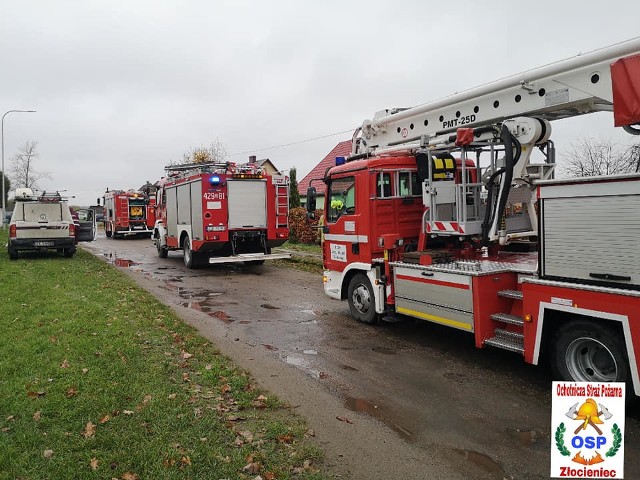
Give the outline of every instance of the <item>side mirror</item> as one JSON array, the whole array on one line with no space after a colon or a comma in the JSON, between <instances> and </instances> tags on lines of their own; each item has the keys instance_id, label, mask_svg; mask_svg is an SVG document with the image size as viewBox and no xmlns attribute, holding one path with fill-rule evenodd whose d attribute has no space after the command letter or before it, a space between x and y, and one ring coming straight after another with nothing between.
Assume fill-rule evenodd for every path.
<instances>
[{"instance_id":1,"label":"side mirror","mask_svg":"<svg viewBox=\"0 0 640 480\"><path fill-rule=\"evenodd\" d=\"M316 201L317 197L316 188L312 186L309 186L307 190L306 197L306 205L307 211L310 215L311 214L316 211Z\"/></svg>"},{"instance_id":2,"label":"side mirror","mask_svg":"<svg viewBox=\"0 0 640 480\"><path fill-rule=\"evenodd\" d=\"M97 204L99 207L101 199L99 198L97 198L96 202L96 206Z\"/></svg>"}]
</instances>

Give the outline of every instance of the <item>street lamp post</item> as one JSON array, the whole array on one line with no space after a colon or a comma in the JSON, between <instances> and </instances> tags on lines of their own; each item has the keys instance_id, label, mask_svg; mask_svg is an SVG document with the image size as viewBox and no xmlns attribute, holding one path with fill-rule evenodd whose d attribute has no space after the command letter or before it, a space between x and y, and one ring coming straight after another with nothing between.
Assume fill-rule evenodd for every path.
<instances>
[{"instance_id":1,"label":"street lamp post","mask_svg":"<svg viewBox=\"0 0 640 480\"><path fill-rule=\"evenodd\" d=\"M35 110L20 110L14 109L5 112L2 117L1 124L1 131L0 135L1 139L1 167L2 171L1 178L2 187L1 185L2 195L2 217L0 221L2 222L2 227L4 230L4 223L6 206L6 202L5 197L6 197L5 186L5 176L4 153L4 120L7 115L11 113L35 113Z\"/></svg>"}]
</instances>

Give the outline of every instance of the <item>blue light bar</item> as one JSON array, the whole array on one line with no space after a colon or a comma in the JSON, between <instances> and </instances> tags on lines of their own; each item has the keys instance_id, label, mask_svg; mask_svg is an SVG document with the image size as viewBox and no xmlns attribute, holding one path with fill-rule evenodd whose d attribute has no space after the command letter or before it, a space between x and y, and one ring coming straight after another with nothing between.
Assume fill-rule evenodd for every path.
<instances>
[{"instance_id":1,"label":"blue light bar","mask_svg":"<svg viewBox=\"0 0 640 480\"><path fill-rule=\"evenodd\" d=\"M213 184L219 184L220 182L220 177L216 175L210 177L210 183Z\"/></svg>"},{"instance_id":2,"label":"blue light bar","mask_svg":"<svg viewBox=\"0 0 640 480\"><path fill-rule=\"evenodd\" d=\"M342 156L337 156L335 160L335 165L337 166L342 165L346 163L346 157Z\"/></svg>"}]
</instances>

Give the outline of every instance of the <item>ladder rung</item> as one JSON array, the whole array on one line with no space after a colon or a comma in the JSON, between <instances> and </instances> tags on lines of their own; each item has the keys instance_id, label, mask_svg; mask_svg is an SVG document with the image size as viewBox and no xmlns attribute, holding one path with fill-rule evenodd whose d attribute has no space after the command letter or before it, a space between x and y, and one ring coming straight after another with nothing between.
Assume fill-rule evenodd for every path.
<instances>
[{"instance_id":1,"label":"ladder rung","mask_svg":"<svg viewBox=\"0 0 640 480\"><path fill-rule=\"evenodd\" d=\"M524 326L524 319L520 316L503 313L493 313L490 318L493 320L520 326Z\"/></svg>"},{"instance_id":2,"label":"ladder rung","mask_svg":"<svg viewBox=\"0 0 640 480\"><path fill-rule=\"evenodd\" d=\"M502 290L497 292L498 296L519 300L522 300L523 296L522 291L516 290Z\"/></svg>"}]
</instances>

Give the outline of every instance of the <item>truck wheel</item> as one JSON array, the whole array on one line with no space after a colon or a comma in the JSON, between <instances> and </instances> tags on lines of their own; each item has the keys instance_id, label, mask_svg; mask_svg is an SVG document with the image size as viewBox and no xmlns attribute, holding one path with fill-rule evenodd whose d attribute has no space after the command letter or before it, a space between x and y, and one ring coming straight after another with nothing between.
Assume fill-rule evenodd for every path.
<instances>
[{"instance_id":1,"label":"truck wheel","mask_svg":"<svg viewBox=\"0 0 640 480\"><path fill-rule=\"evenodd\" d=\"M376 317L374 296L372 287L368 277L364 274L358 273L350 280L348 288L348 302L351 315L358 321L369 324L374 322Z\"/></svg>"},{"instance_id":2,"label":"truck wheel","mask_svg":"<svg viewBox=\"0 0 640 480\"><path fill-rule=\"evenodd\" d=\"M160 258L167 258L168 256L168 249L165 247L161 246L160 239L158 239L160 238L156 239L156 246L159 259Z\"/></svg>"},{"instance_id":3,"label":"truck wheel","mask_svg":"<svg viewBox=\"0 0 640 480\"><path fill-rule=\"evenodd\" d=\"M66 258L71 258L74 254L76 250L75 248L71 247L67 248L64 248L63 251L63 256Z\"/></svg>"},{"instance_id":4,"label":"truck wheel","mask_svg":"<svg viewBox=\"0 0 640 480\"><path fill-rule=\"evenodd\" d=\"M8 249L8 254L10 259L13 260L17 260L18 258L18 251L13 248L9 246Z\"/></svg>"},{"instance_id":5,"label":"truck wheel","mask_svg":"<svg viewBox=\"0 0 640 480\"><path fill-rule=\"evenodd\" d=\"M551 353L551 366L555 377L559 380L582 382L626 382L631 378L623 339L616 331L612 331L612 323L604 321L600 323L584 320L567 321L556 331Z\"/></svg>"},{"instance_id":6,"label":"truck wheel","mask_svg":"<svg viewBox=\"0 0 640 480\"><path fill-rule=\"evenodd\" d=\"M105 230L105 235L108 239L109 238L113 235L112 234L111 230Z\"/></svg>"},{"instance_id":7,"label":"truck wheel","mask_svg":"<svg viewBox=\"0 0 640 480\"><path fill-rule=\"evenodd\" d=\"M183 258L185 266L189 269L194 268L194 253L190 247L190 242L189 238L186 238L183 244Z\"/></svg>"}]
</instances>

